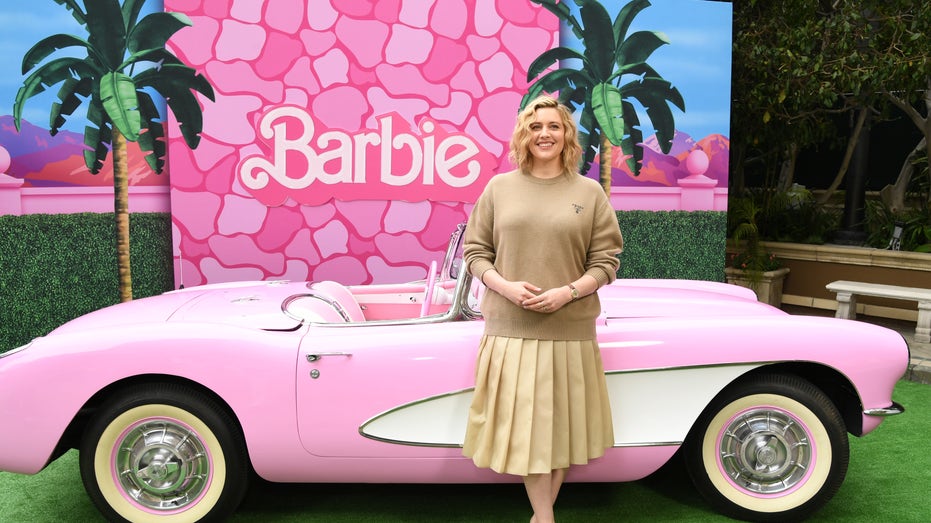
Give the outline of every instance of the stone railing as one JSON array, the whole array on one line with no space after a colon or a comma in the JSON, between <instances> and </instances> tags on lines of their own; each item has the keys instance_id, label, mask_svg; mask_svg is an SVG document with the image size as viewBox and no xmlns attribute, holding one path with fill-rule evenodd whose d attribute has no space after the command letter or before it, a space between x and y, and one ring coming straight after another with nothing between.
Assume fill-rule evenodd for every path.
<instances>
[{"instance_id":1,"label":"stone railing","mask_svg":"<svg viewBox=\"0 0 931 523\"><path fill-rule=\"evenodd\" d=\"M86 212L101 213L114 211L114 187L23 187L23 180L0 173L0 215L52 214L62 214ZM169 186L129 186L129 212L170 212Z\"/></svg>"},{"instance_id":2,"label":"stone railing","mask_svg":"<svg viewBox=\"0 0 931 523\"><path fill-rule=\"evenodd\" d=\"M612 187L610 200L615 210L639 210L662 211L682 210L689 211L704 211L708 210L727 211L727 187L714 187L715 180L710 180L712 185L705 184L690 185L688 178L679 180L679 187Z\"/></svg>"}]
</instances>

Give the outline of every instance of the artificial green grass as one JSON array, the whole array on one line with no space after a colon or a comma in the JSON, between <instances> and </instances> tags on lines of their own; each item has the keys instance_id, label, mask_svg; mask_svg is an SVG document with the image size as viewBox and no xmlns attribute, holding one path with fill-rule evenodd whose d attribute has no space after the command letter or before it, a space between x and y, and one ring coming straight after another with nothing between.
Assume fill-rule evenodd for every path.
<instances>
[{"instance_id":1,"label":"artificial green grass","mask_svg":"<svg viewBox=\"0 0 931 523\"><path fill-rule=\"evenodd\" d=\"M521 484L483 485L291 485L255 483L232 522L325 522L329 523L446 522L520 522L529 520L531 513ZM834 522L924 522L931 519L928 497L931 492L931 386L903 380L896 385L895 399L906 406L906 413L890 419L864 438L851 438L851 458L847 477L839 493L809 521ZM614 484L566 484L557 503L556 512L559 523L626 522L712 522L729 520L713 512L692 487L679 461L675 460L652 476L637 482ZM0 521L38 523L103 521L81 487L76 454L73 450L33 477L0 472ZM3 430L15 430L14 426L6 425Z\"/></svg>"}]
</instances>

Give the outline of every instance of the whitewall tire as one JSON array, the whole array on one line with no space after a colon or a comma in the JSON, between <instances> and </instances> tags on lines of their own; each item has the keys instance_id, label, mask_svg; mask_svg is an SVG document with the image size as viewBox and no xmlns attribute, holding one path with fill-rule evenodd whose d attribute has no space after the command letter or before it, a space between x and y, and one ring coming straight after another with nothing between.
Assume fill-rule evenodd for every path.
<instances>
[{"instance_id":1,"label":"whitewall tire","mask_svg":"<svg viewBox=\"0 0 931 523\"><path fill-rule=\"evenodd\" d=\"M697 422L685 444L686 462L697 489L721 512L739 519L759 521L800 520L824 505L837 491L845 478L849 457L849 447L845 425L836 407L824 393L802 378L784 375L763 375L744 380L725 390L712 402Z\"/></svg>"},{"instance_id":2,"label":"whitewall tire","mask_svg":"<svg viewBox=\"0 0 931 523\"><path fill-rule=\"evenodd\" d=\"M249 471L244 442L238 427L216 402L192 389L168 385L145 385L122 391L100 408L89 425L82 442L79 459L82 479L89 496L98 508L109 520L138 522L153 521L172 523L219 520L229 516L239 504L248 486Z\"/></svg>"}]
</instances>

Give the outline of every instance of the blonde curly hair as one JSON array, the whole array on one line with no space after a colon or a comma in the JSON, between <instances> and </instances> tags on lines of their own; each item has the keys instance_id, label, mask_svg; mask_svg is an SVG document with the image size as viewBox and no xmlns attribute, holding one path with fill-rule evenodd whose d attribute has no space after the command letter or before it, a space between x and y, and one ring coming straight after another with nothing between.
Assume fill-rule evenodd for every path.
<instances>
[{"instance_id":1,"label":"blonde curly hair","mask_svg":"<svg viewBox=\"0 0 931 523\"><path fill-rule=\"evenodd\" d=\"M519 112L516 124L510 141L509 160L522 171L529 172L532 166L533 158L529 151L532 134L530 127L536 120L536 110L544 108L556 108L560 116L565 130L564 135L564 144L561 156L563 170L567 173L577 173L582 153L582 149L578 140L578 128L568 107L558 102L557 98L547 95L542 95L529 102L524 109Z\"/></svg>"}]
</instances>

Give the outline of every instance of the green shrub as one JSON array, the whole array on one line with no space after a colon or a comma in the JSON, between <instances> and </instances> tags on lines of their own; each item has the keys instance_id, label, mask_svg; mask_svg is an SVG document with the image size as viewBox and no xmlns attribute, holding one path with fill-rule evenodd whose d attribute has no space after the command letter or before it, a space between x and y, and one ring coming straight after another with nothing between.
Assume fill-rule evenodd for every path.
<instances>
[{"instance_id":1,"label":"green shrub","mask_svg":"<svg viewBox=\"0 0 931 523\"><path fill-rule=\"evenodd\" d=\"M726 213L717 211L617 211L619 222L626 246L621 256L621 265L618 275L622 278L649 278L724 281L726 234Z\"/></svg>"},{"instance_id":2,"label":"green shrub","mask_svg":"<svg viewBox=\"0 0 931 523\"><path fill-rule=\"evenodd\" d=\"M818 203L810 191L800 188L794 188L790 191L780 192L769 190L753 190L742 196L732 195L729 201L729 219L727 237L733 237L734 228L740 220L735 215L735 210L741 209L750 204L758 208L759 212L755 219L757 224L760 240L814 244L823 244L829 241L840 225L840 210Z\"/></svg>"},{"instance_id":3,"label":"green shrub","mask_svg":"<svg viewBox=\"0 0 931 523\"><path fill-rule=\"evenodd\" d=\"M868 234L867 245L871 247L883 249L888 248L896 226L902 227L899 249L903 251L931 252L931 211L928 207L916 208L910 208L897 212L892 210L882 202L877 200L871 200L866 202L866 214L865 227Z\"/></svg>"},{"instance_id":4,"label":"green shrub","mask_svg":"<svg viewBox=\"0 0 931 523\"><path fill-rule=\"evenodd\" d=\"M80 213L53 215L0 216L0 265L3 269L0 285L0 351L8 350L47 333L59 325L83 314L114 304L119 300L116 261L114 214ZM130 220L132 278L135 297L144 297L170 290L173 285L170 216L164 213L133 213Z\"/></svg>"}]
</instances>

